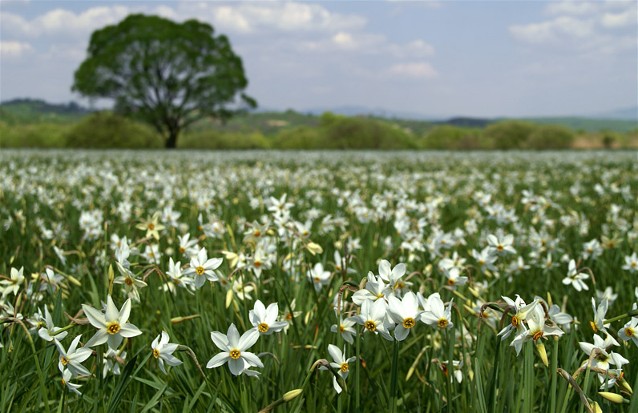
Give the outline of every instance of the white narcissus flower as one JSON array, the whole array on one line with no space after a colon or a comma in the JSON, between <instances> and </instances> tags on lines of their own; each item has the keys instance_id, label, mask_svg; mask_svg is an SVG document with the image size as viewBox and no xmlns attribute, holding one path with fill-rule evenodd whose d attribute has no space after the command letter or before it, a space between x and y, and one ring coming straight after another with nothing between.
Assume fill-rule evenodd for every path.
<instances>
[{"instance_id":1,"label":"white narcissus flower","mask_svg":"<svg viewBox=\"0 0 638 413\"><path fill-rule=\"evenodd\" d=\"M638 318L632 316L632 319L625 324L622 329L618 330L618 334L621 339L625 341L632 341L638 347Z\"/></svg>"},{"instance_id":2,"label":"white narcissus flower","mask_svg":"<svg viewBox=\"0 0 638 413\"><path fill-rule=\"evenodd\" d=\"M381 276L376 276L371 272L369 272L364 290L363 288L355 292L352 297L352 301L357 305L361 306L365 300L375 301L379 299L382 299L392 294L392 290L385 283Z\"/></svg>"},{"instance_id":3,"label":"white narcissus flower","mask_svg":"<svg viewBox=\"0 0 638 413\"><path fill-rule=\"evenodd\" d=\"M70 382L73 376L71 372L67 369L65 369L62 373L62 375L61 384L71 391L77 394L77 395L81 395L81 393L78 389L82 386L81 385L73 383Z\"/></svg>"},{"instance_id":4,"label":"white narcissus flower","mask_svg":"<svg viewBox=\"0 0 638 413\"><path fill-rule=\"evenodd\" d=\"M623 265L622 269L631 272L629 273L634 273L638 272L638 255L634 251L630 257L629 255L624 257L625 264Z\"/></svg>"},{"instance_id":5,"label":"white narcissus flower","mask_svg":"<svg viewBox=\"0 0 638 413\"><path fill-rule=\"evenodd\" d=\"M354 317L358 324L362 325L367 332L371 332L375 334L381 334L386 340L393 341L392 337L388 331L391 327L390 322L387 321L386 316L387 303L383 300L373 301L367 300L362 303L360 314Z\"/></svg>"},{"instance_id":6,"label":"white narcissus flower","mask_svg":"<svg viewBox=\"0 0 638 413\"><path fill-rule=\"evenodd\" d=\"M164 374L167 374L164 364L165 363L171 366L177 366L183 363L172 354L177 350L179 345L174 343L169 343L170 337L164 330L154 340L151 345L152 353L153 357L158 360L159 366L161 370Z\"/></svg>"},{"instance_id":7,"label":"white narcissus flower","mask_svg":"<svg viewBox=\"0 0 638 413\"><path fill-rule=\"evenodd\" d=\"M246 350L253 346L259 338L259 332L254 328L247 331L241 336L234 324L231 324L226 335L217 331L211 333L211 338L214 343L222 352L211 358L207 364L207 368L215 368L227 363L232 374L236 376L246 373L247 375L254 376L258 375L259 373L250 369L250 367L258 367L263 368L263 364L257 355Z\"/></svg>"},{"instance_id":8,"label":"white narcissus flower","mask_svg":"<svg viewBox=\"0 0 638 413\"><path fill-rule=\"evenodd\" d=\"M130 298L125 302L120 310L117 309L110 295L107 298L106 311L104 313L88 305L82 304L82 308L90 323L99 330L86 344L85 347L93 347L108 342L108 346L112 349L117 349L121 343L124 337L128 338L137 336L143 333L134 325L127 322L130 316L131 304Z\"/></svg>"},{"instance_id":9,"label":"white narcissus flower","mask_svg":"<svg viewBox=\"0 0 638 413\"><path fill-rule=\"evenodd\" d=\"M0 281L0 288L2 291L2 298L5 299L8 295L12 293L16 296L25 279L23 275L24 268L22 267L18 270L12 267L10 271L10 279Z\"/></svg>"},{"instance_id":10,"label":"white narcissus flower","mask_svg":"<svg viewBox=\"0 0 638 413\"><path fill-rule=\"evenodd\" d=\"M337 374L345 381L348 375L349 371L349 364L357 359L353 356L349 358L346 358L345 353L345 347L343 353L336 345L328 344L328 351L330 355L333 360L330 364L331 367L337 370ZM335 390L338 394L341 393L342 389L337 380L336 377L333 377L333 386Z\"/></svg>"},{"instance_id":11,"label":"white narcissus flower","mask_svg":"<svg viewBox=\"0 0 638 413\"><path fill-rule=\"evenodd\" d=\"M195 287L199 289L205 284L206 280L213 282L218 281L218 277L214 272L223 262L223 258L214 258L208 259L206 248L201 248L197 254L191 258L190 267L185 272L186 275L193 276Z\"/></svg>"},{"instance_id":12,"label":"white narcissus flower","mask_svg":"<svg viewBox=\"0 0 638 413\"><path fill-rule=\"evenodd\" d=\"M52 318L46 306L44 307L45 313L45 319L46 327L41 327L38 331L38 335L43 339L50 342L54 340L54 336L58 340L63 340L67 336L68 332L64 331L58 332L63 329L55 326L52 320Z\"/></svg>"},{"instance_id":13,"label":"white narcissus flower","mask_svg":"<svg viewBox=\"0 0 638 413\"><path fill-rule=\"evenodd\" d=\"M516 254L516 251L513 247L513 235L507 235L500 240L494 235L491 234L487 236L487 240L490 254L495 255L501 256L510 255Z\"/></svg>"},{"instance_id":14,"label":"white narcissus flower","mask_svg":"<svg viewBox=\"0 0 638 413\"><path fill-rule=\"evenodd\" d=\"M91 356L92 350L86 346L78 349L77 347L82 335L78 335L72 342L67 351L57 339L53 339L54 343L58 350L60 356L58 365L60 372L64 373L65 370L71 372L73 377L80 375L87 376L91 374L81 363Z\"/></svg>"},{"instance_id":15,"label":"white narcissus flower","mask_svg":"<svg viewBox=\"0 0 638 413\"><path fill-rule=\"evenodd\" d=\"M280 332L283 328L287 326L287 322L277 321L278 315L278 303L272 303L266 308L260 300L257 300L254 305L254 309L249 311L249 318L252 325L257 329L260 334L269 335L275 332Z\"/></svg>"},{"instance_id":16,"label":"white narcissus flower","mask_svg":"<svg viewBox=\"0 0 638 413\"><path fill-rule=\"evenodd\" d=\"M308 278L313 284L316 292L319 292L322 288L325 285L329 283L331 273L324 270L322 263L316 263L313 268L308 271L307 276Z\"/></svg>"},{"instance_id":17,"label":"white narcissus flower","mask_svg":"<svg viewBox=\"0 0 638 413\"><path fill-rule=\"evenodd\" d=\"M426 324L443 329L451 328L453 325L451 318L451 309L452 301L449 302L447 306L445 306L438 293L433 293L428 298L426 307L421 315L421 321Z\"/></svg>"},{"instance_id":18,"label":"white narcissus flower","mask_svg":"<svg viewBox=\"0 0 638 413\"><path fill-rule=\"evenodd\" d=\"M410 291L405 294L401 300L394 296L390 296L388 305L387 312L393 321L397 324L394 331L394 336L397 341L403 341L409 334L412 328L416 326L417 319L419 318L420 314L417 297L414 293Z\"/></svg>"},{"instance_id":19,"label":"white narcissus flower","mask_svg":"<svg viewBox=\"0 0 638 413\"><path fill-rule=\"evenodd\" d=\"M389 288L393 291L400 294L403 290L411 284L401 279L405 275L407 268L403 262L398 264L392 269L390 262L386 260L381 260L378 268L381 279L387 283Z\"/></svg>"},{"instance_id":20,"label":"white narcissus flower","mask_svg":"<svg viewBox=\"0 0 638 413\"><path fill-rule=\"evenodd\" d=\"M565 285L571 284L577 291L590 290L583 280L590 278L588 274L581 272L577 270L575 261L572 259L569 263L567 276L561 281Z\"/></svg>"},{"instance_id":21,"label":"white narcissus flower","mask_svg":"<svg viewBox=\"0 0 638 413\"><path fill-rule=\"evenodd\" d=\"M344 320L340 318L339 325L335 324L331 326L331 332L340 334L344 340L350 344L354 344L354 336L356 335L356 331L354 327L356 325L356 321L354 317L349 317Z\"/></svg>"}]
</instances>

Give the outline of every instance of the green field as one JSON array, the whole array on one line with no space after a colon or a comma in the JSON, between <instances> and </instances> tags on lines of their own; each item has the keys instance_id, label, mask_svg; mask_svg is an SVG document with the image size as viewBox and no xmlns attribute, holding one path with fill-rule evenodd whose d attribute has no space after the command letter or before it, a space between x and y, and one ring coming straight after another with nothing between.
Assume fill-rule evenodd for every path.
<instances>
[{"instance_id":1,"label":"green field","mask_svg":"<svg viewBox=\"0 0 638 413\"><path fill-rule=\"evenodd\" d=\"M638 165L636 152L489 152L458 154L450 152L299 152L27 151L0 151L0 360L0 411L117 412L121 411L308 412L412 411L429 412L637 412L638 400L632 393L638 386L638 256Z\"/></svg>"}]
</instances>

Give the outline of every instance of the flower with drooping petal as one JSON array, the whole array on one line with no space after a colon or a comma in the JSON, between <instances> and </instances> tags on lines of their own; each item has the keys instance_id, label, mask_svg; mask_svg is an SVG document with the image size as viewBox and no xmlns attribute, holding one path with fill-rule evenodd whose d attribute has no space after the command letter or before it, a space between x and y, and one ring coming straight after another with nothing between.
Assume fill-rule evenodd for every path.
<instances>
[{"instance_id":1,"label":"flower with drooping petal","mask_svg":"<svg viewBox=\"0 0 638 413\"><path fill-rule=\"evenodd\" d=\"M353 356L349 358L346 358L345 353L345 347L343 352L336 345L328 344L328 352L334 361L330 363L331 368L337 369L337 374L345 381L348 375L349 371L349 364L357 359ZM338 394L341 393L342 389L338 382L336 377L333 377L333 386L335 390Z\"/></svg>"},{"instance_id":2,"label":"flower with drooping petal","mask_svg":"<svg viewBox=\"0 0 638 413\"><path fill-rule=\"evenodd\" d=\"M346 342L350 344L354 344L354 336L356 335L356 331L353 327L356 325L356 321L354 317L350 317L342 320L340 316L340 320L339 325L335 324L331 326L331 332L335 333L339 333Z\"/></svg>"},{"instance_id":3,"label":"flower with drooping petal","mask_svg":"<svg viewBox=\"0 0 638 413\"><path fill-rule=\"evenodd\" d=\"M59 361L58 365L60 372L64 373L65 369L71 372L73 377L80 375L89 376L90 374L89 370L84 367L81 363L85 361L92 354L92 350L86 346L78 349L77 347L82 335L78 335L72 342L67 351L56 338L53 340L59 352Z\"/></svg>"},{"instance_id":4,"label":"flower with drooping petal","mask_svg":"<svg viewBox=\"0 0 638 413\"><path fill-rule=\"evenodd\" d=\"M249 318L251 323L258 331L261 335L269 335L275 332L280 332L283 328L287 326L287 322L277 321L278 315L278 303L272 303L266 308L260 300L257 300L254 305L254 309L249 311Z\"/></svg>"},{"instance_id":5,"label":"flower with drooping petal","mask_svg":"<svg viewBox=\"0 0 638 413\"><path fill-rule=\"evenodd\" d=\"M82 386L81 385L73 383L70 382L73 376L70 370L66 369L62 372L62 375L61 384L71 391L77 394L77 395L81 395L81 393L78 389Z\"/></svg>"},{"instance_id":6,"label":"flower with drooping petal","mask_svg":"<svg viewBox=\"0 0 638 413\"><path fill-rule=\"evenodd\" d=\"M316 263L312 269L308 270L307 277L313 284L316 292L320 291L324 285L328 284L330 280L331 272L325 271L322 263Z\"/></svg>"},{"instance_id":7,"label":"flower with drooping petal","mask_svg":"<svg viewBox=\"0 0 638 413\"><path fill-rule=\"evenodd\" d=\"M164 364L165 363L171 366L177 366L183 363L172 354L178 349L178 344L173 343L169 343L170 337L164 330L154 340L151 345L152 353L153 357L157 359L161 370L165 374L167 374Z\"/></svg>"},{"instance_id":8,"label":"flower with drooping petal","mask_svg":"<svg viewBox=\"0 0 638 413\"><path fill-rule=\"evenodd\" d=\"M378 268L381 279L387 283L389 288L397 294L401 294L405 289L412 284L403 280L401 279L405 275L407 268L403 262L398 264L392 269L390 262L386 260L381 260Z\"/></svg>"},{"instance_id":9,"label":"flower with drooping petal","mask_svg":"<svg viewBox=\"0 0 638 413\"><path fill-rule=\"evenodd\" d=\"M64 331L58 333L62 328L55 326L52 320L52 318L46 306L44 307L45 313L45 319L46 327L41 327L38 331L38 335L43 339L50 342L54 340L54 335L56 340L63 340L67 336L68 332Z\"/></svg>"},{"instance_id":10,"label":"flower with drooping petal","mask_svg":"<svg viewBox=\"0 0 638 413\"><path fill-rule=\"evenodd\" d=\"M590 290L583 280L590 278L588 274L581 272L577 270L575 261L572 259L569 263L567 276L561 281L565 285L571 284L577 291Z\"/></svg>"},{"instance_id":11,"label":"flower with drooping petal","mask_svg":"<svg viewBox=\"0 0 638 413\"><path fill-rule=\"evenodd\" d=\"M124 337L128 338L137 336L143 333L134 325L127 322L130 315L131 307L131 299L127 299L120 310L117 309L110 295L107 298L106 309L104 313L88 305L82 304L82 307L91 325L97 328L98 332L86 343L85 347L93 347L107 342L109 347L114 350L118 348Z\"/></svg>"},{"instance_id":12,"label":"flower with drooping petal","mask_svg":"<svg viewBox=\"0 0 638 413\"><path fill-rule=\"evenodd\" d=\"M250 367L258 367L263 368L263 364L257 355L246 350L253 346L259 338L259 332L254 328L247 331L241 336L234 324L230 324L227 335L217 331L211 333L211 338L214 343L222 352L211 358L207 364L207 368L215 368L227 363L232 374L238 376L244 373L253 376L260 374L250 369Z\"/></svg>"}]
</instances>

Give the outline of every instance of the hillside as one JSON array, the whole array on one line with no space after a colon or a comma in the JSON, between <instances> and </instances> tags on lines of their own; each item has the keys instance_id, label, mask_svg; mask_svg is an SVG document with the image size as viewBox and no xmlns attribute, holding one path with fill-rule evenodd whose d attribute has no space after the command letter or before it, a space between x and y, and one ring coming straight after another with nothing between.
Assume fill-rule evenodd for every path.
<instances>
[{"instance_id":1,"label":"hillside","mask_svg":"<svg viewBox=\"0 0 638 413\"><path fill-rule=\"evenodd\" d=\"M70 102L65 104L55 104L36 99L14 99L0 104L0 121L4 122L10 125L20 124L39 123L45 122L50 123L66 123L76 121L92 111L74 102Z\"/></svg>"}]
</instances>

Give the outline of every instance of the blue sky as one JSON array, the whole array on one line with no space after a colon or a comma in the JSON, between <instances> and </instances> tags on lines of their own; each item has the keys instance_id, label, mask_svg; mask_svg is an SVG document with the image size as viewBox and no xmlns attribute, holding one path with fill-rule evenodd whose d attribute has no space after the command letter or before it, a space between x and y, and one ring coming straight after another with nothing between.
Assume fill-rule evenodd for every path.
<instances>
[{"instance_id":1,"label":"blue sky","mask_svg":"<svg viewBox=\"0 0 638 413\"><path fill-rule=\"evenodd\" d=\"M85 1L1 0L0 5L0 100L31 96L57 102L82 99L70 92L73 73L84 57L91 31L119 21L132 12L159 14L180 21L191 18L202 19L229 36L236 52L242 56L250 84L248 93L256 98L262 108L303 110L347 106L358 106L434 116L527 116L593 114L636 105L638 98L638 32L636 1L439 1L311 2L113 1L109 2Z\"/></svg>"}]
</instances>

